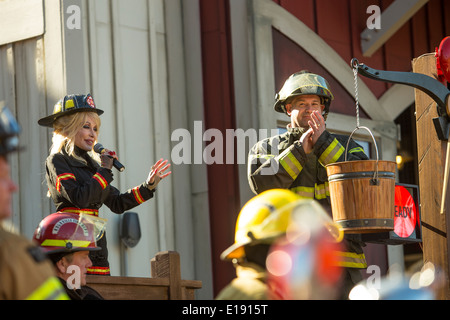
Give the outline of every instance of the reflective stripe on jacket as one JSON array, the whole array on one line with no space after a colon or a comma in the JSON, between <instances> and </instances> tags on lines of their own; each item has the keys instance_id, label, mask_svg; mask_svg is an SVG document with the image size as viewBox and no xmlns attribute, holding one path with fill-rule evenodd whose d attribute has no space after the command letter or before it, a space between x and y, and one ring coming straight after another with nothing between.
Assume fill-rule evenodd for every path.
<instances>
[{"instance_id":1,"label":"reflective stripe on jacket","mask_svg":"<svg viewBox=\"0 0 450 320\"><path fill-rule=\"evenodd\" d=\"M49 278L38 288L29 296L25 300L69 300L67 295L58 278L54 277Z\"/></svg>"}]
</instances>

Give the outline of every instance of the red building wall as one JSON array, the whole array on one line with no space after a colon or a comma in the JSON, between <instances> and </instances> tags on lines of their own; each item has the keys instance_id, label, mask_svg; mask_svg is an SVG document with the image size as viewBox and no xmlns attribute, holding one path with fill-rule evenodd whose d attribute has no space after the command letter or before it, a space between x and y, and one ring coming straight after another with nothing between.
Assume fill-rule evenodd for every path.
<instances>
[{"instance_id":1,"label":"red building wall","mask_svg":"<svg viewBox=\"0 0 450 320\"><path fill-rule=\"evenodd\" d=\"M217 129L224 133L228 129L236 129L233 83L233 72L231 46L231 35L229 15L229 2L222 0L200 0L203 66L204 114L205 123L204 130ZM238 177L238 170L237 166L225 164L211 164L207 165L210 219L214 296L235 277L235 271L231 263L219 260L221 252L234 242L233 234L235 227L236 218L240 208ZM222 153L226 155L226 149Z\"/></svg>"}]
</instances>

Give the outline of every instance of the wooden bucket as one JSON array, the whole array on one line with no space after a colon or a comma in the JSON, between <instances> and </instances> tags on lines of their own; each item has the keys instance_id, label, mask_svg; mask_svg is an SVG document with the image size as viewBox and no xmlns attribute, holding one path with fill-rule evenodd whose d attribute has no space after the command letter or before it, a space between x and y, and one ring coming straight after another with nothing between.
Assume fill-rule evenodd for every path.
<instances>
[{"instance_id":1,"label":"wooden bucket","mask_svg":"<svg viewBox=\"0 0 450 320\"><path fill-rule=\"evenodd\" d=\"M345 233L371 233L393 231L394 225L395 175L396 163L392 161L382 161L378 160L378 151L376 147L377 156L377 160L371 160L349 161L334 163L326 166L329 184L333 220L342 226ZM376 145L375 139L369 129L364 127L358 127L369 130ZM347 154L348 142L347 144L346 153Z\"/></svg>"}]
</instances>

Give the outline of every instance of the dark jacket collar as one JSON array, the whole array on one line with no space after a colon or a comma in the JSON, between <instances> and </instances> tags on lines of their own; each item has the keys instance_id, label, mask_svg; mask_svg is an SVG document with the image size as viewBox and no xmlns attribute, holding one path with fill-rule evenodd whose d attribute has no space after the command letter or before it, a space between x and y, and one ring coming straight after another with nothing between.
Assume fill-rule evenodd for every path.
<instances>
[{"instance_id":1,"label":"dark jacket collar","mask_svg":"<svg viewBox=\"0 0 450 320\"><path fill-rule=\"evenodd\" d=\"M89 155L87 151L81 149L76 146L75 146L74 150L75 154L79 157L75 157L71 155L69 155L64 146L61 150L61 152L66 158L72 167L91 167L95 169L99 167L98 163L92 159Z\"/></svg>"},{"instance_id":2,"label":"dark jacket collar","mask_svg":"<svg viewBox=\"0 0 450 320\"><path fill-rule=\"evenodd\" d=\"M296 140L300 140L299 139L307 130L307 129L299 127L291 127L291 124L288 124L286 128L287 130L287 132L285 133L287 140L289 140L291 143Z\"/></svg>"}]
</instances>

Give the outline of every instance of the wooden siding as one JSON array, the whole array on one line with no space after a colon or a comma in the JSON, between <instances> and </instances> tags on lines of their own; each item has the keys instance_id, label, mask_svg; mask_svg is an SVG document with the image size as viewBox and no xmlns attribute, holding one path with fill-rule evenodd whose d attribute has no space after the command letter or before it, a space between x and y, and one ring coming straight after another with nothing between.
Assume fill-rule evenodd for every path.
<instances>
[{"instance_id":1,"label":"wooden siding","mask_svg":"<svg viewBox=\"0 0 450 320\"><path fill-rule=\"evenodd\" d=\"M19 192L13 196L13 211L12 222L22 233L31 238L35 229L41 220L50 210L50 203L46 197L47 190L42 159L46 157L49 147L47 143L48 133L37 125L37 119L44 115L46 103L46 98L42 88L46 87L44 70L42 64L44 60L43 37L38 37L12 44L8 44L0 47L0 101L12 111L21 126L22 130L19 138L20 144L24 149L20 153L11 155L10 160L13 180L19 185ZM36 60L40 63L35 64Z\"/></svg>"}]
</instances>

